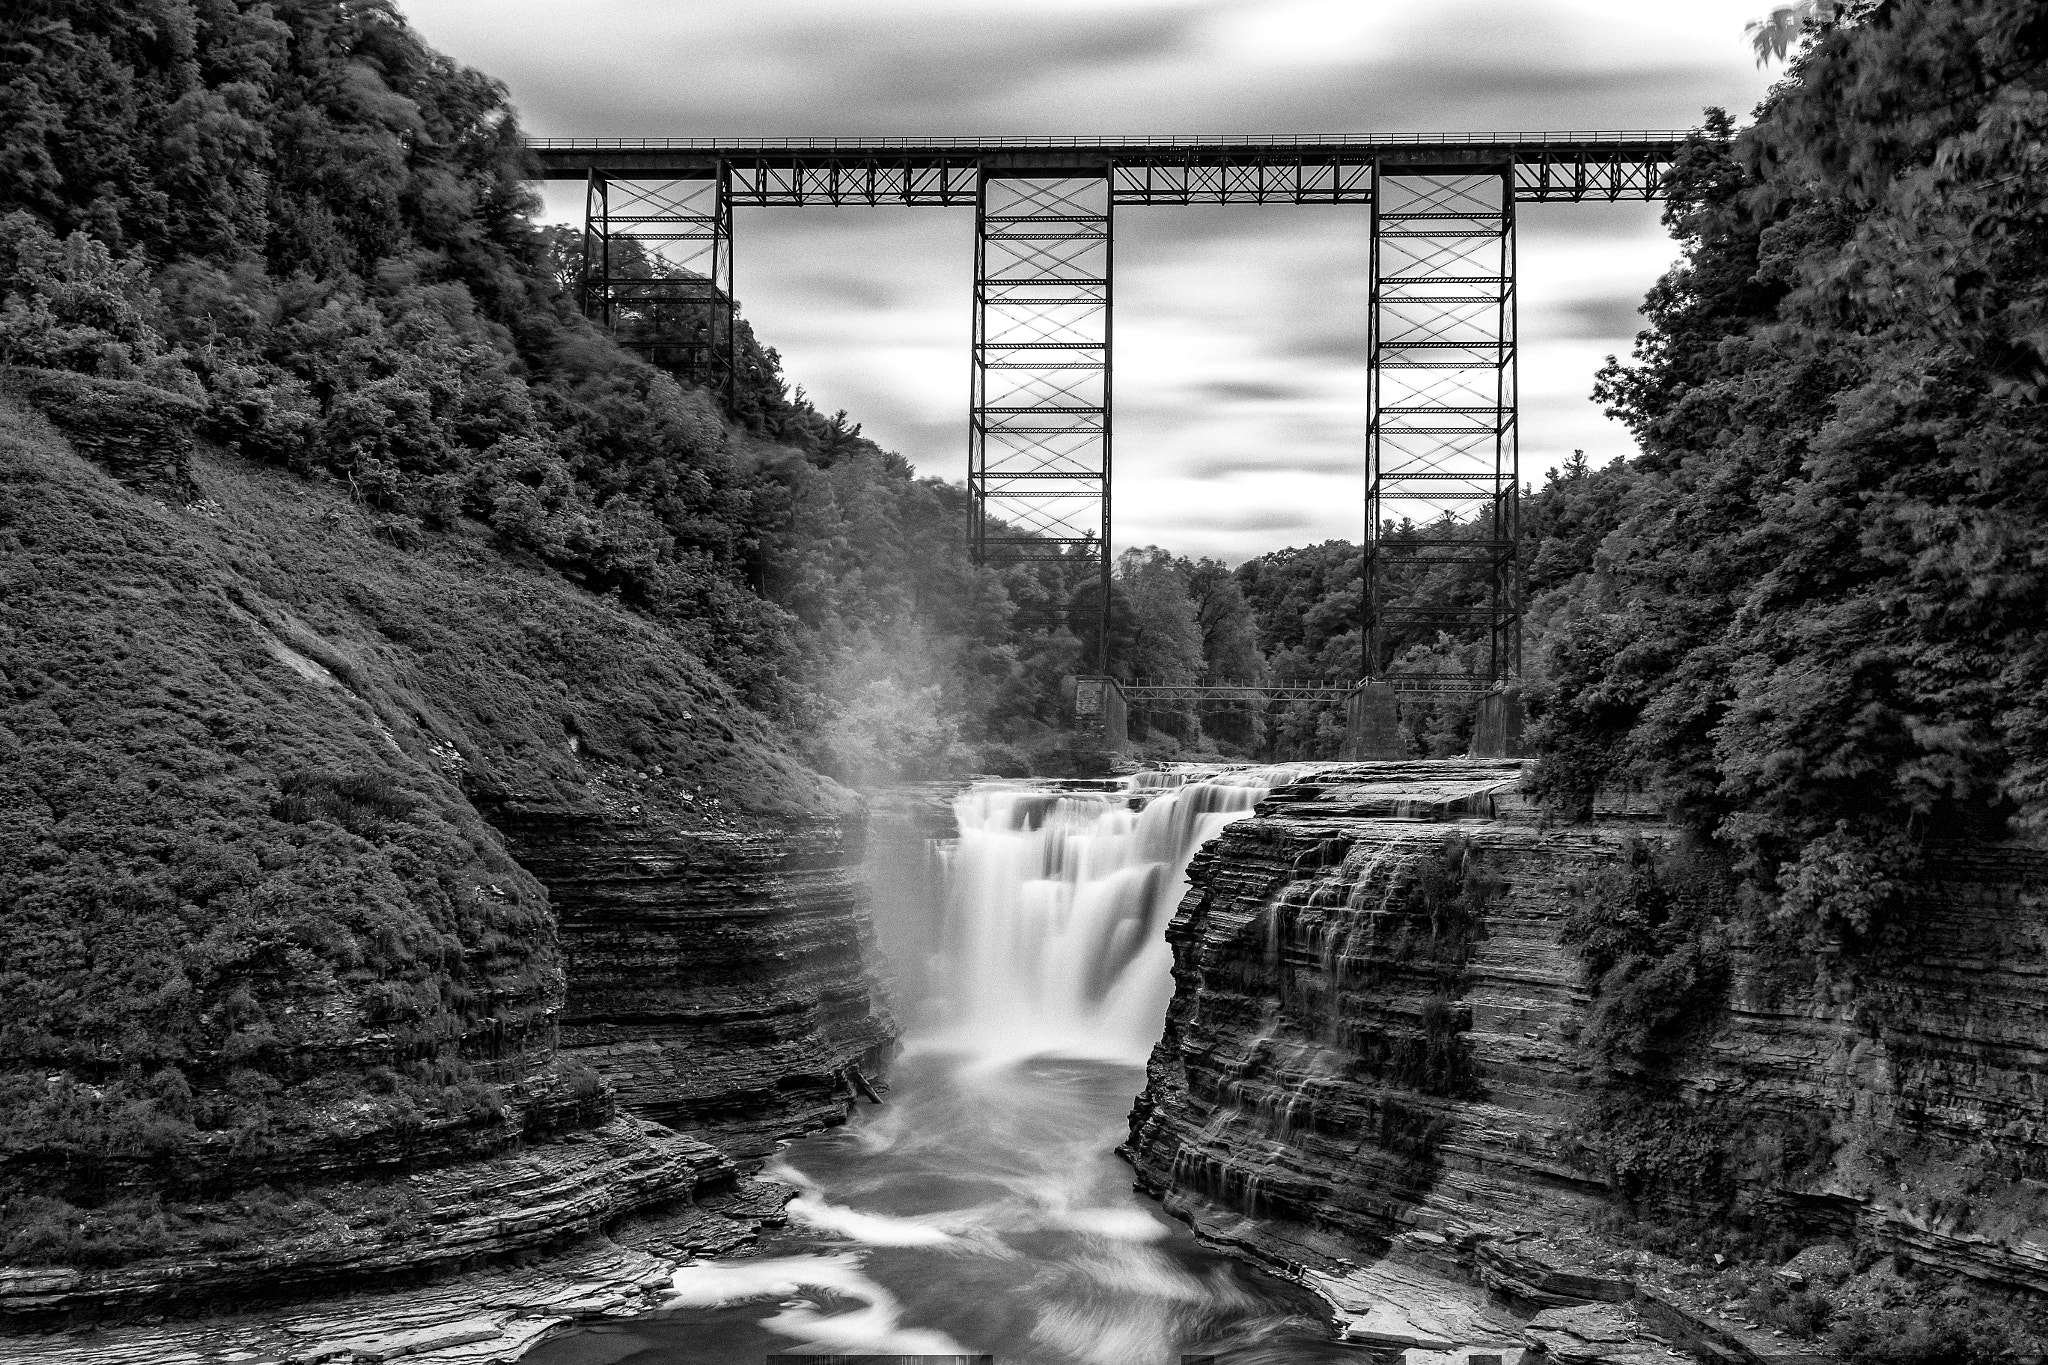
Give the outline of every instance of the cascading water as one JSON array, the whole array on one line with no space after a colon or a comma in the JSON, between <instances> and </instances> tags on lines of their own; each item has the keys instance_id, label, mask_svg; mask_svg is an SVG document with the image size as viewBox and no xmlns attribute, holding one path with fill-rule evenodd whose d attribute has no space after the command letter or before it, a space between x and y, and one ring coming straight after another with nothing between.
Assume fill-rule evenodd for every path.
<instances>
[{"instance_id":1,"label":"cascading water","mask_svg":"<svg viewBox=\"0 0 2048 1365\"><path fill-rule=\"evenodd\" d=\"M885 1104L865 1107L846 1128L791 1143L763 1174L797 1187L789 1229L764 1236L756 1255L683 1266L664 1311L544 1343L532 1365L751 1365L771 1353L992 1353L1000 1365L1171 1365L1191 1351L1234 1365L1308 1365L1356 1358L1325 1338L1319 1310L1300 1291L1199 1246L1189 1233L1131 1191L1130 1172L1114 1154L1172 989L1165 931L1195 852L1233 819L1245 817L1282 771L1243 770L1224 774L1146 773L1113 790L1073 790L1046 783L986 782L961 793L952 804L958 835L933 856L902 835L876 847L877 923L895 960L899 1013L913 1021ZM917 886L928 867L938 884Z\"/></svg>"},{"instance_id":2,"label":"cascading water","mask_svg":"<svg viewBox=\"0 0 2048 1365\"><path fill-rule=\"evenodd\" d=\"M1185 873L1195 853L1230 821L1247 816L1270 787L1273 771L1256 770L1188 780L1178 773L1144 773L1116 792L1057 791L1024 784L976 786L955 800L960 839L945 861L945 919L926 977L937 985L915 1042L996 1061L1040 1054L1142 1062L1157 1038L1172 987L1165 925L1186 889Z\"/></svg>"}]
</instances>

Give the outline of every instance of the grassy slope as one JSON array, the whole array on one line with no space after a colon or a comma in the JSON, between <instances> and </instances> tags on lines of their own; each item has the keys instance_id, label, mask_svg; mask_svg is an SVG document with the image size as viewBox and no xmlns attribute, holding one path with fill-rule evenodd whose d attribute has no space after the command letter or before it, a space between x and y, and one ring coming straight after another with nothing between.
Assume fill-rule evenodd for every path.
<instances>
[{"instance_id":1,"label":"grassy slope","mask_svg":"<svg viewBox=\"0 0 2048 1365\"><path fill-rule=\"evenodd\" d=\"M851 798L783 755L763 725L664 631L497 549L481 529L438 536L379 528L331 487L216 454L197 461L203 502L184 510L127 489L75 455L39 417L0 405L0 926L9 950L0 967L0 1195L15 1196L0 1261L78 1254L16 1235L50 1199L135 1212L161 1195L204 1199L369 1158L440 1161L502 1144L526 1129L586 1121L603 1107L551 1057L563 973L544 890L509 858L479 810L509 799L584 810L648 806L700 827L746 828L845 810Z\"/></svg>"}]
</instances>

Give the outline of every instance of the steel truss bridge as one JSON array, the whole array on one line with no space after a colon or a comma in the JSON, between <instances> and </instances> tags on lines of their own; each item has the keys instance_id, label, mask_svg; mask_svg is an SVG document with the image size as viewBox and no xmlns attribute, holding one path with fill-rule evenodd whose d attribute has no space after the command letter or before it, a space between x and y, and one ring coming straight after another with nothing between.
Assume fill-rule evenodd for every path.
<instances>
[{"instance_id":1,"label":"steel truss bridge","mask_svg":"<svg viewBox=\"0 0 2048 1365\"><path fill-rule=\"evenodd\" d=\"M975 216L968 469L972 558L981 565L1053 562L1098 573L1105 652L1111 568L1114 215L1120 205L1358 204L1370 239L1363 619L1367 676L1416 692L1484 692L1521 674L1515 223L1518 203L1657 200L1685 132L1608 131L1252 137L897 139L529 139L541 176L586 185L582 307L632 349L728 392L736 377L733 253L735 208L862 205L971 208ZM1393 631L1438 628L1487 645L1483 672L1466 676L1389 673ZM1433 607L1404 599L1404 586L1441 564L1478 566L1487 579L1483 602ZM1209 688L1177 688L1175 704L1215 704ZM1071 605L1034 615L1038 624L1070 619ZM1322 700L1267 689L1250 689L1271 700Z\"/></svg>"}]
</instances>

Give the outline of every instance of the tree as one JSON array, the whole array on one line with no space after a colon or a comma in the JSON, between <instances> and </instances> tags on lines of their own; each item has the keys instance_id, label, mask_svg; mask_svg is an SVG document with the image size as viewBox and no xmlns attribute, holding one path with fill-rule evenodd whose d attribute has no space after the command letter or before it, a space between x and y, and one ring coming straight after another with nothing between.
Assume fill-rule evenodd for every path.
<instances>
[{"instance_id":1,"label":"tree","mask_svg":"<svg viewBox=\"0 0 2048 1365\"><path fill-rule=\"evenodd\" d=\"M1188 592L1200 630L1205 674L1219 681L1259 682L1265 677L1267 667L1259 649L1257 623L1236 577L1226 564L1206 557L1182 568Z\"/></svg>"},{"instance_id":2,"label":"tree","mask_svg":"<svg viewBox=\"0 0 2048 1365\"><path fill-rule=\"evenodd\" d=\"M1798 0L1794 4L1778 6L1764 19L1751 22L1745 29L1751 38L1759 66L1786 59L1803 35L1818 26L1834 22L1846 7L1837 0Z\"/></svg>"},{"instance_id":3,"label":"tree","mask_svg":"<svg viewBox=\"0 0 2048 1365\"><path fill-rule=\"evenodd\" d=\"M1121 664L1126 675L1179 683L1195 682L1204 668L1203 633L1188 586L1185 562L1157 547L1127 550L1117 558L1116 583L1130 615L1131 633Z\"/></svg>"},{"instance_id":4,"label":"tree","mask_svg":"<svg viewBox=\"0 0 2048 1365\"><path fill-rule=\"evenodd\" d=\"M1877 6L1815 34L1752 128L1737 135L1722 117L1689 142L1673 172L1667 220L1685 244L1685 259L1651 294L1634 364L1604 371L1600 391L1644 448L1594 589L1552 636L1543 663L1557 690L1539 725L1545 788L1562 797L1613 780L1643 785L1734 852L1753 887L1801 922L1872 931L1926 837L2048 823L2048 478L2048 263L2039 208L2048 192L2048 26L2025 0L1918 0Z\"/></svg>"}]
</instances>

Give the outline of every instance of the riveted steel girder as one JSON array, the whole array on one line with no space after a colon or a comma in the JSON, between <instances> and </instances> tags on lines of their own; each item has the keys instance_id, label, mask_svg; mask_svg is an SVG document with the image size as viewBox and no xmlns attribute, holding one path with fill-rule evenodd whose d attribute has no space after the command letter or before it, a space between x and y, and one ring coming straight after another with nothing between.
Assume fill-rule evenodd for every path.
<instances>
[{"instance_id":1,"label":"riveted steel girder","mask_svg":"<svg viewBox=\"0 0 2048 1365\"><path fill-rule=\"evenodd\" d=\"M1685 135L1679 130L1121 138L528 139L543 178L582 179L590 169L618 178L661 179L731 172L733 202L741 207L828 204L965 206L973 202L979 176L1108 178L1116 204L1312 203L1367 202L1373 166L1390 173L1429 173L1513 165L1515 199L1528 202L1661 198L1664 174Z\"/></svg>"}]
</instances>

